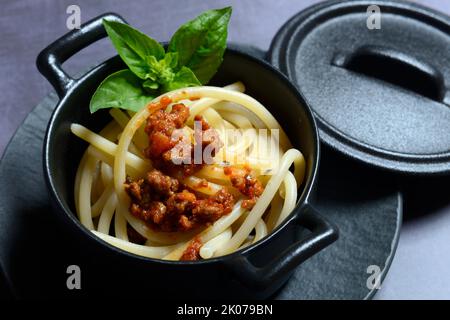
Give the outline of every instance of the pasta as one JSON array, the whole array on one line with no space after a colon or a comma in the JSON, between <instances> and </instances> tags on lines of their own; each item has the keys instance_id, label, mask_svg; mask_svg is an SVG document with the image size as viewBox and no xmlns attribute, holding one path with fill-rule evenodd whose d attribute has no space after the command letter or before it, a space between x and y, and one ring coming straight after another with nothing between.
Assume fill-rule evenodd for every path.
<instances>
[{"instance_id":1,"label":"pasta","mask_svg":"<svg viewBox=\"0 0 450 320\"><path fill-rule=\"evenodd\" d=\"M114 246L132 253L150 258L172 260L188 260L207 259L229 254L259 241L281 224L295 207L298 191L305 176L305 161L301 152L293 147L279 123L261 103L244 93L244 83L238 82L222 88L209 86L183 88L164 94L136 113L127 113L117 109L110 109L111 122L98 134L78 124L71 124L71 132L90 144L79 163L74 186L76 212L81 223L95 235ZM194 156L193 162L184 162L186 155ZM200 162L196 162L197 150L202 158ZM209 158L205 156L210 148Z\"/></svg>"}]
</instances>

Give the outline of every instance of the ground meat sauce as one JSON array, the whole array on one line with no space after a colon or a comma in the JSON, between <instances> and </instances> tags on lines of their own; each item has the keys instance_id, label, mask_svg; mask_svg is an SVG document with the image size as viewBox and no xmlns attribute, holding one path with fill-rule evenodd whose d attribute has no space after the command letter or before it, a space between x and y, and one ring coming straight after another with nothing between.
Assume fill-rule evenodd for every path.
<instances>
[{"instance_id":1,"label":"ground meat sauce","mask_svg":"<svg viewBox=\"0 0 450 320\"><path fill-rule=\"evenodd\" d=\"M173 104L170 113L165 110L171 102L170 98L164 96L158 105L150 105L150 109L156 110L148 117L145 130L149 138L149 144L145 151L145 156L151 160L154 167L156 168L147 173L145 177L136 180L126 179L125 189L131 199L130 210L131 214L142 220L155 229L168 232L189 230L198 226L213 223L222 216L231 212L235 201L232 195L224 188L211 197L206 197L196 193L180 183L184 177L191 175L204 166L203 157L199 163L185 164L187 163L175 164L172 158L174 154L183 157L188 156L194 158L194 145L189 140L182 150L189 154L178 154L171 151L178 145L182 139L174 138L174 131L183 128L190 114L188 107L181 103ZM195 144L201 147L202 155L205 148L210 148L212 157L222 144L216 131L199 115L194 118L198 122L194 131ZM208 182L202 181L203 185Z\"/></svg>"},{"instance_id":2,"label":"ground meat sauce","mask_svg":"<svg viewBox=\"0 0 450 320\"><path fill-rule=\"evenodd\" d=\"M125 189L131 200L130 211L132 215L146 222L148 225L157 230L169 232L176 231L186 231L202 225L207 225L213 223L222 216L231 212L235 201L233 196L225 187L210 197L203 197L194 193L179 182L178 180L164 174L158 170L154 169L147 173L146 177L133 181L129 177L125 184Z\"/></svg>"},{"instance_id":3,"label":"ground meat sauce","mask_svg":"<svg viewBox=\"0 0 450 320\"><path fill-rule=\"evenodd\" d=\"M251 170L248 168L240 169L242 168L225 167L224 170L225 175L229 176L232 185L248 198L242 202L242 207L251 210L256 203L257 199L263 192L264 188L260 181L256 178L251 175Z\"/></svg>"},{"instance_id":4,"label":"ground meat sauce","mask_svg":"<svg viewBox=\"0 0 450 320\"><path fill-rule=\"evenodd\" d=\"M201 169L210 158L202 156L205 154L214 157L217 151L222 147L222 143L216 130L210 127L208 123L200 116L196 116L194 119L199 124L199 128L195 128L194 134L194 138L196 145L201 146L201 158L194 162L195 149L190 140L183 136L174 134L175 130L183 128L190 114L188 108L183 104L173 104L171 112L160 109L150 115L146 123L145 131L149 137L149 145L145 150L145 156L150 159L156 168L172 176L189 176ZM207 147L210 154L204 152ZM175 154L177 159L173 159Z\"/></svg>"},{"instance_id":5,"label":"ground meat sauce","mask_svg":"<svg viewBox=\"0 0 450 320\"><path fill-rule=\"evenodd\" d=\"M197 236L189 245L188 247L183 253L180 259L182 261L191 261L198 260L201 258L199 252L203 244L200 239Z\"/></svg>"}]
</instances>

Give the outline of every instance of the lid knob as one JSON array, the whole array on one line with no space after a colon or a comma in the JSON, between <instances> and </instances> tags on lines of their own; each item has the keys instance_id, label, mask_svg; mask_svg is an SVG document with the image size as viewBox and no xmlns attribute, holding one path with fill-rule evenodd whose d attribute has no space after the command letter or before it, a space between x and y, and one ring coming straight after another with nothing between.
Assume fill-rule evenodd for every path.
<instances>
[{"instance_id":1,"label":"lid knob","mask_svg":"<svg viewBox=\"0 0 450 320\"><path fill-rule=\"evenodd\" d=\"M447 91L444 78L441 72L429 63L421 61L414 57L389 47L369 45L365 45L352 52L339 52L333 57L332 64L336 66L393 84L431 99L435 101L444 103L450 105L448 100L446 99Z\"/></svg>"}]
</instances>

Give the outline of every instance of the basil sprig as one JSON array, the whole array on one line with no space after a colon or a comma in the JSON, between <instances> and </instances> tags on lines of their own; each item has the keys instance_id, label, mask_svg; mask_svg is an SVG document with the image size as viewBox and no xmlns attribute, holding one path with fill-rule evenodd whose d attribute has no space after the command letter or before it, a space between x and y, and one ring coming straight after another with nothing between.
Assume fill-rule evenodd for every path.
<instances>
[{"instance_id":1,"label":"basil sprig","mask_svg":"<svg viewBox=\"0 0 450 320\"><path fill-rule=\"evenodd\" d=\"M119 108L134 111L138 111L156 96L166 92L185 87L202 85L208 83L221 64L226 45L228 23L232 12L231 6L226 8L206 11L196 18L181 26L175 33L170 41L167 51L155 40L128 25L113 21L102 20L107 33L118 53L129 69L121 70L110 75L100 84L90 101L90 108L91 114L102 108Z\"/></svg>"}]
</instances>

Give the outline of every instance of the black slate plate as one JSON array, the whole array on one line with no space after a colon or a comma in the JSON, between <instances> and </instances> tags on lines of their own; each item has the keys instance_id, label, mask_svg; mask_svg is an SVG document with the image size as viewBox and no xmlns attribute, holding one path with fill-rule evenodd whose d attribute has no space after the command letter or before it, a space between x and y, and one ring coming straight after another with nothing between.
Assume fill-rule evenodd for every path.
<instances>
[{"instance_id":1,"label":"black slate plate","mask_svg":"<svg viewBox=\"0 0 450 320\"><path fill-rule=\"evenodd\" d=\"M388 175L368 168L333 151L322 144L322 151L316 209L339 227L340 238L332 245L326 248L305 262L298 268L293 277L276 297L280 299L371 299L377 290L367 288L368 277L374 273L368 273L368 266L378 266L382 281L388 271L396 250L402 220L403 204L402 194L396 190L396 184Z\"/></svg>"},{"instance_id":2,"label":"black slate plate","mask_svg":"<svg viewBox=\"0 0 450 320\"><path fill-rule=\"evenodd\" d=\"M110 287L102 285L96 287L94 270L97 263L92 256L83 254L90 248L79 248L76 244L66 245L71 242L58 228L51 211L42 172L41 153L43 137L48 120L57 100L56 95L50 94L28 116L11 141L0 164L0 266L14 296L22 298L43 297L84 297L98 295L116 295L115 284L113 280ZM379 265L383 276L387 272L397 244L402 212L402 200L391 181L378 172L370 171L351 160L347 160L328 150L323 150L317 208L340 228L340 239L335 243L299 267L294 276L273 298L280 299L325 299L329 298L348 299L370 298L375 292L367 288L366 283L368 275L366 271L369 265ZM69 291L66 287L66 268L73 263L79 265L82 271L82 291Z\"/></svg>"}]
</instances>

